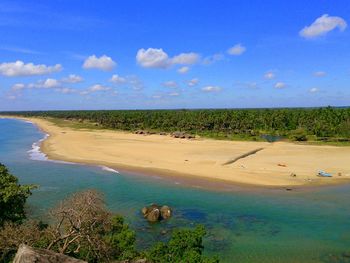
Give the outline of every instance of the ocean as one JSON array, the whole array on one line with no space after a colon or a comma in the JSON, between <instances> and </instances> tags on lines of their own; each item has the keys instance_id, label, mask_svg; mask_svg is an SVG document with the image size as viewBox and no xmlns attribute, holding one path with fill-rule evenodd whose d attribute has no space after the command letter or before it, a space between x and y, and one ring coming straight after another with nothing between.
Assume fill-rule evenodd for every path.
<instances>
[{"instance_id":1,"label":"ocean","mask_svg":"<svg viewBox=\"0 0 350 263\"><path fill-rule=\"evenodd\" d=\"M166 180L156 175L148 176L122 172L102 166L92 166L50 161L39 150L40 141L47 136L31 123L12 119L0 119L0 162L6 165L13 174L17 176L22 184L36 184L40 187L33 191L33 195L29 198L27 209L31 217L45 220L45 214L59 202L71 194L86 189L96 189L104 194L108 208L112 211L123 215L132 228L137 232L137 244L140 249L145 249L154 242L168 239L173 228L180 227L190 227L196 224L206 225L207 235L204 240L205 253L209 255L218 255L222 262L350 262L350 185L334 186L292 191L251 189L234 188L223 191L189 185L177 180ZM174 215L170 220L155 224L149 224L143 218L140 211L142 207L151 203L165 204L174 208Z\"/></svg>"}]
</instances>

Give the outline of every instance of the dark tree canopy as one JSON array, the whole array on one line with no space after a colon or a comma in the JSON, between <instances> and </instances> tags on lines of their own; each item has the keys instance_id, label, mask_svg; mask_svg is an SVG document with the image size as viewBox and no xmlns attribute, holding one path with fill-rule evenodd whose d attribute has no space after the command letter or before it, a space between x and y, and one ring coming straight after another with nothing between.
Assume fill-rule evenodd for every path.
<instances>
[{"instance_id":1,"label":"dark tree canopy","mask_svg":"<svg viewBox=\"0 0 350 263\"><path fill-rule=\"evenodd\" d=\"M0 163L0 226L4 225L4 221L19 222L25 219L25 204L26 200L31 194L31 190L35 186L27 185L20 185L17 178L11 174L10 174L8 170L4 165Z\"/></svg>"},{"instance_id":2,"label":"dark tree canopy","mask_svg":"<svg viewBox=\"0 0 350 263\"><path fill-rule=\"evenodd\" d=\"M307 136L322 139L327 138L340 138L343 140L350 137L350 108L341 108L325 107L323 108L292 108L270 109L209 109L187 110L127 110L83 111L47 111L25 112L7 112L6 115L20 115L28 117L51 117L66 120L74 120L81 123L85 122L89 122L99 127L113 129L128 130L132 131L140 129L169 132L178 131L183 131L198 134L203 136L229 138L249 138L253 139L265 134L281 135L289 138L293 140L306 140Z\"/></svg>"}]
</instances>

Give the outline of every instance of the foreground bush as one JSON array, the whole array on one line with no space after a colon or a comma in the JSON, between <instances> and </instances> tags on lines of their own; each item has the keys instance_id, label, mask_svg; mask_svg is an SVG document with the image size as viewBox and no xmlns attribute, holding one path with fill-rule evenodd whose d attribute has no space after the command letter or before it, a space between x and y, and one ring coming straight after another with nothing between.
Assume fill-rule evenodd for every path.
<instances>
[{"instance_id":1,"label":"foreground bush","mask_svg":"<svg viewBox=\"0 0 350 263\"><path fill-rule=\"evenodd\" d=\"M49 213L50 219L50 224L44 224L43 222L27 221L23 223L7 221L0 230L0 262L9 262L16 252L19 246L23 244L38 248L43 248L91 262L109 262L119 260L124 260L128 261L140 258L146 259L149 262L186 262L190 263L215 262L219 262L215 259L209 259L202 256L203 249L202 239L205 234L204 227L200 226L193 230L187 229L179 230L175 230L171 238L168 243L158 243L147 251L139 252L135 249L135 232L130 229L121 216L111 214L106 208L102 195L94 190L88 190L83 192L73 194L72 196L62 202L54 209Z\"/></svg>"}]
</instances>

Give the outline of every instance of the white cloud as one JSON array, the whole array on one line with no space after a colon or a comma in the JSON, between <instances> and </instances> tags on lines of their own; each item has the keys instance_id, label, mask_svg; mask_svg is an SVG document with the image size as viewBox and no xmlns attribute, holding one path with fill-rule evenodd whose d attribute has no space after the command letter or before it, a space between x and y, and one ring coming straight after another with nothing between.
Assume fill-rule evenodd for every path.
<instances>
[{"instance_id":1,"label":"white cloud","mask_svg":"<svg viewBox=\"0 0 350 263\"><path fill-rule=\"evenodd\" d=\"M144 88L144 84L143 83L137 76L133 75L132 76L128 76L127 79L128 84L130 85L132 89L138 91L143 89Z\"/></svg>"},{"instance_id":2,"label":"white cloud","mask_svg":"<svg viewBox=\"0 0 350 263\"><path fill-rule=\"evenodd\" d=\"M207 92L217 92L221 91L221 87L217 86L206 86L202 88L202 91Z\"/></svg>"},{"instance_id":3,"label":"white cloud","mask_svg":"<svg viewBox=\"0 0 350 263\"><path fill-rule=\"evenodd\" d=\"M320 36L325 35L329 32L337 28L339 28L340 31L344 31L346 29L347 25L346 21L343 18L334 16L330 16L327 14L325 14L318 18L309 26L304 27L299 33L299 35L305 38L314 38Z\"/></svg>"},{"instance_id":4,"label":"white cloud","mask_svg":"<svg viewBox=\"0 0 350 263\"><path fill-rule=\"evenodd\" d=\"M282 89L286 87L286 84L283 82L278 82L273 86L277 89Z\"/></svg>"},{"instance_id":5,"label":"white cloud","mask_svg":"<svg viewBox=\"0 0 350 263\"><path fill-rule=\"evenodd\" d=\"M32 88L36 88L40 89L42 88L44 89L59 88L62 86L61 82L55 79L49 78L45 80L40 80L35 83L31 83L27 85L27 88L32 89Z\"/></svg>"},{"instance_id":6,"label":"white cloud","mask_svg":"<svg viewBox=\"0 0 350 263\"><path fill-rule=\"evenodd\" d=\"M189 65L197 63L199 61L200 57L197 53L191 52L189 53L182 53L178 55L173 57L171 60L171 64Z\"/></svg>"},{"instance_id":7,"label":"white cloud","mask_svg":"<svg viewBox=\"0 0 350 263\"><path fill-rule=\"evenodd\" d=\"M216 53L216 54L209 56L205 57L202 62L205 65L209 65L215 62L223 60L225 57L224 55L220 53Z\"/></svg>"},{"instance_id":8,"label":"white cloud","mask_svg":"<svg viewBox=\"0 0 350 263\"><path fill-rule=\"evenodd\" d=\"M114 76L113 74L109 81L116 84L121 84L126 82L127 81L126 78L119 76L118 74L114 74Z\"/></svg>"},{"instance_id":9,"label":"white cloud","mask_svg":"<svg viewBox=\"0 0 350 263\"><path fill-rule=\"evenodd\" d=\"M142 48L137 51L136 60L139 65L146 68L160 68L164 69L169 67L172 65L191 65L197 63L201 57L196 53L192 52L188 53L182 53L171 58L168 55L163 49L151 48L146 49L148 50Z\"/></svg>"},{"instance_id":10,"label":"white cloud","mask_svg":"<svg viewBox=\"0 0 350 263\"><path fill-rule=\"evenodd\" d=\"M162 85L166 87L170 87L174 88L178 87L178 86L177 82L173 81L165 81L167 82L163 82Z\"/></svg>"},{"instance_id":11,"label":"white cloud","mask_svg":"<svg viewBox=\"0 0 350 263\"><path fill-rule=\"evenodd\" d=\"M311 93L316 93L320 90L317 88L312 88L308 91Z\"/></svg>"},{"instance_id":12,"label":"white cloud","mask_svg":"<svg viewBox=\"0 0 350 263\"><path fill-rule=\"evenodd\" d=\"M15 84L11 87L12 92L13 91L20 91L24 89L25 89L26 85L25 87L25 84L21 83L17 83Z\"/></svg>"},{"instance_id":13,"label":"white cloud","mask_svg":"<svg viewBox=\"0 0 350 263\"><path fill-rule=\"evenodd\" d=\"M91 92L102 91L106 91L112 89L109 87L98 84L96 84L94 85L88 88L90 89L87 89Z\"/></svg>"},{"instance_id":14,"label":"white cloud","mask_svg":"<svg viewBox=\"0 0 350 263\"><path fill-rule=\"evenodd\" d=\"M36 65L32 63L28 63L26 64L22 61L19 60L15 62L4 63L0 64L0 74L9 77L25 76L42 75L60 71L62 70L62 66L59 64L57 64L53 66L49 66L42 64Z\"/></svg>"},{"instance_id":15,"label":"white cloud","mask_svg":"<svg viewBox=\"0 0 350 263\"><path fill-rule=\"evenodd\" d=\"M322 71L317 71L313 73L314 76L319 77L324 77L326 74L326 72Z\"/></svg>"},{"instance_id":16,"label":"white cloud","mask_svg":"<svg viewBox=\"0 0 350 263\"><path fill-rule=\"evenodd\" d=\"M91 55L93 56L90 56L84 61L83 66L84 69L99 69L105 71L109 71L113 69L117 64L112 59L112 58L105 55L103 55L100 57L96 57L96 55Z\"/></svg>"},{"instance_id":17,"label":"white cloud","mask_svg":"<svg viewBox=\"0 0 350 263\"><path fill-rule=\"evenodd\" d=\"M270 80L275 78L276 76L274 72L270 71L269 71L264 74L264 78Z\"/></svg>"},{"instance_id":18,"label":"white cloud","mask_svg":"<svg viewBox=\"0 0 350 263\"><path fill-rule=\"evenodd\" d=\"M61 86L61 84L58 80L50 78L46 79L43 83L42 87L45 88L56 88Z\"/></svg>"},{"instance_id":19,"label":"white cloud","mask_svg":"<svg viewBox=\"0 0 350 263\"><path fill-rule=\"evenodd\" d=\"M179 74L185 74L191 69L187 66L182 66L184 67L179 68L177 71Z\"/></svg>"},{"instance_id":20,"label":"white cloud","mask_svg":"<svg viewBox=\"0 0 350 263\"><path fill-rule=\"evenodd\" d=\"M199 79L198 78L194 78L190 80L189 80L187 84L188 84L188 86L192 87L197 85L199 83Z\"/></svg>"},{"instance_id":21,"label":"white cloud","mask_svg":"<svg viewBox=\"0 0 350 263\"><path fill-rule=\"evenodd\" d=\"M8 51L18 53L28 54L32 54L37 55L37 54L41 54L43 53L33 50L19 47L9 46L0 46L0 50Z\"/></svg>"},{"instance_id":22,"label":"white cloud","mask_svg":"<svg viewBox=\"0 0 350 263\"><path fill-rule=\"evenodd\" d=\"M70 88L61 88L56 90L64 94L70 94L75 92L75 90Z\"/></svg>"},{"instance_id":23,"label":"white cloud","mask_svg":"<svg viewBox=\"0 0 350 263\"><path fill-rule=\"evenodd\" d=\"M80 76L73 74L71 74L67 77L62 79L61 81L67 83L78 83L83 81L83 78Z\"/></svg>"},{"instance_id":24,"label":"white cloud","mask_svg":"<svg viewBox=\"0 0 350 263\"><path fill-rule=\"evenodd\" d=\"M89 88L85 90L80 92L81 95L86 95L96 92L103 91L107 91L111 90L111 88L107 86L104 86L100 84L96 84L89 87Z\"/></svg>"},{"instance_id":25,"label":"white cloud","mask_svg":"<svg viewBox=\"0 0 350 263\"><path fill-rule=\"evenodd\" d=\"M174 96L178 96L181 95L177 92L173 92L168 94L170 95L168 96L176 97Z\"/></svg>"},{"instance_id":26,"label":"white cloud","mask_svg":"<svg viewBox=\"0 0 350 263\"><path fill-rule=\"evenodd\" d=\"M169 65L169 58L167 54L162 50L164 49L149 48L146 50L142 48L142 49L138 50L136 57L137 63L141 66L147 68L167 68Z\"/></svg>"},{"instance_id":27,"label":"white cloud","mask_svg":"<svg viewBox=\"0 0 350 263\"><path fill-rule=\"evenodd\" d=\"M228 54L238 56L242 54L246 51L246 49L243 45L239 44L236 44L236 45L228 49L227 52Z\"/></svg>"}]
</instances>

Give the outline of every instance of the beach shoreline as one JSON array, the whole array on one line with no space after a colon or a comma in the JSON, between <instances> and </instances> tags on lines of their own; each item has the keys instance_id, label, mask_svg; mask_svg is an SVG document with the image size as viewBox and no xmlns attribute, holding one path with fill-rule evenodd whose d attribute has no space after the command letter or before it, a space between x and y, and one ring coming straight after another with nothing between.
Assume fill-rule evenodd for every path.
<instances>
[{"instance_id":1,"label":"beach shoreline","mask_svg":"<svg viewBox=\"0 0 350 263\"><path fill-rule=\"evenodd\" d=\"M74 129L66 127L60 127L43 118L28 118L8 116L1 116L8 118L16 118L31 122L49 136L41 142L40 149L49 159L90 165L105 166L119 171L134 172L147 176L158 175L167 179L184 181L192 185L209 185L225 188L226 184L240 186L271 188L300 188L348 183L350 182L350 168L345 164L349 161L345 155L350 156L350 147L322 146L309 146L283 142L276 143L256 142L239 142L204 139L188 140L171 138L170 136L152 135L144 136L121 131ZM246 156L232 164L224 165L228 161L248 152L262 147L261 152ZM333 178L320 178L316 176L317 171L316 166L334 174ZM295 172L296 177L289 176ZM336 174L341 172L342 176ZM327 157L329 154L332 158Z\"/></svg>"}]
</instances>

